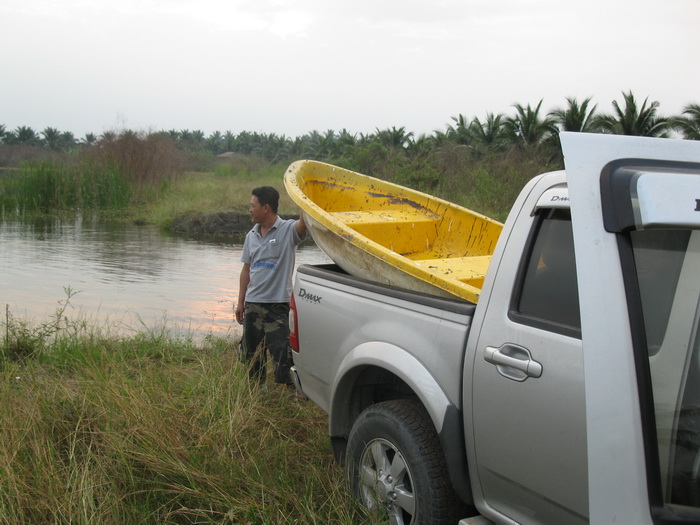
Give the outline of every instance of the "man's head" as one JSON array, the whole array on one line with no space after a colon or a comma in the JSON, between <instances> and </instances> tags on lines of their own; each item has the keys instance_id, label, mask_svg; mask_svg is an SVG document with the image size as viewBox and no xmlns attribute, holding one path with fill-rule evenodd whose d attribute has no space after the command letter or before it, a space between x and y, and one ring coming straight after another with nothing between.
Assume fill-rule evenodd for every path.
<instances>
[{"instance_id":1,"label":"man's head","mask_svg":"<svg viewBox=\"0 0 700 525\"><path fill-rule=\"evenodd\" d=\"M277 214L279 202L279 193L275 188L268 186L254 188L252 191L252 195L249 208L253 222L258 223L262 222L268 216Z\"/></svg>"}]
</instances>

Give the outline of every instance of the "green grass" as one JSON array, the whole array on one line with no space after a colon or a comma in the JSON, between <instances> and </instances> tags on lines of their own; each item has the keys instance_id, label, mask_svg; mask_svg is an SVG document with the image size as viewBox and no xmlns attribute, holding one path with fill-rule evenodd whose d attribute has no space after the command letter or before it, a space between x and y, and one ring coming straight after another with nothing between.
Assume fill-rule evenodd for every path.
<instances>
[{"instance_id":1,"label":"green grass","mask_svg":"<svg viewBox=\"0 0 700 525\"><path fill-rule=\"evenodd\" d=\"M275 170L246 176L223 176L209 172L191 172L168 184L141 210L142 218L148 222L167 227L173 219L182 215L219 213L217 212L234 212L247 214L252 189L257 186L268 185L275 187L280 193L280 214L296 214L298 210L284 190L283 177L286 167L278 165Z\"/></svg>"},{"instance_id":2,"label":"green grass","mask_svg":"<svg viewBox=\"0 0 700 525\"><path fill-rule=\"evenodd\" d=\"M244 366L236 359L236 341L208 336L200 343L148 333L122 339L101 336L99 332L82 325L55 325L55 330L44 330L35 340L33 353L16 355L8 351L14 340L15 323L9 316L2 331L2 357L0 361L0 524L31 523L113 524L118 523L362 523L358 505L348 494L343 469L333 462L328 442L326 415L311 402L298 401L282 386L263 393L250 386Z\"/></svg>"}]
</instances>

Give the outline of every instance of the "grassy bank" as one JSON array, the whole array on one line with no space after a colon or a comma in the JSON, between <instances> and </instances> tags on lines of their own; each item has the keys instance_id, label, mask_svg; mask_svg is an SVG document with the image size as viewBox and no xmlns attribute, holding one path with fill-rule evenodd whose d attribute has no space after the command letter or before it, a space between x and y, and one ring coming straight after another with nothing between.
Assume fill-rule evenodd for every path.
<instances>
[{"instance_id":1,"label":"grassy bank","mask_svg":"<svg viewBox=\"0 0 700 525\"><path fill-rule=\"evenodd\" d=\"M214 172L188 172L162 189L147 203L134 209L129 213L146 222L155 224L167 229L175 218L182 216L223 212L234 212L247 214L252 189L257 186L268 185L275 187L280 191L280 213L286 215L298 213L298 209L284 191L283 178L286 169L285 165L271 165L260 168L258 172L233 175L229 174L224 175Z\"/></svg>"},{"instance_id":2,"label":"grassy bank","mask_svg":"<svg viewBox=\"0 0 700 525\"><path fill-rule=\"evenodd\" d=\"M29 350L16 347L18 328L10 318L10 331L4 325L0 368L0 524L33 523L113 524L118 523L362 523L356 503L349 498L342 469L332 461L326 434L326 417L313 403L299 401L283 388L271 388L267 394L249 386L245 369L236 357L234 341L212 337L198 344L145 333L127 339L104 337L83 325L45 331ZM20 331L37 334L25 326Z\"/></svg>"}]
</instances>

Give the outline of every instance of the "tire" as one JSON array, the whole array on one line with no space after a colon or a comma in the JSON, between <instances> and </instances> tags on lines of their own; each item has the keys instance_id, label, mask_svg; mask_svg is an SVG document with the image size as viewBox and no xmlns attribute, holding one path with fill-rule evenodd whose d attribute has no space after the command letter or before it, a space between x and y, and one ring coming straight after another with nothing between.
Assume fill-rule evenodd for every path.
<instances>
[{"instance_id":1,"label":"tire","mask_svg":"<svg viewBox=\"0 0 700 525\"><path fill-rule=\"evenodd\" d=\"M442 448L430 417L417 399L400 399L374 404L363 411L353 425L347 445L347 461L349 481L353 492L373 516L387 517L391 525L407 525L456 523L464 506L455 493L450 483Z\"/></svg>"}]
</instances>

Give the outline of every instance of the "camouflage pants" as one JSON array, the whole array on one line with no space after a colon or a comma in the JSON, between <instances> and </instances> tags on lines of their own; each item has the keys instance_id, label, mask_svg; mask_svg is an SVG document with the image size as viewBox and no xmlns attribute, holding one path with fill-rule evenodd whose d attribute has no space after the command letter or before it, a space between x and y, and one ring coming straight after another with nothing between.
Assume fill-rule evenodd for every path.
<instances>
[{"instance_id":1,"label":"camouflage pants","mask_svg":"<svg viewBox=\"0 0 700 525\"><path fill-rule=\"evenodd\" d=\"M276 383L288 384L292 383L290 369L292 365L291 352L289 346L289 303L245 303L245 312L243 326L242 350L244 360L249 366L249 374L251 379L264 383L266 379L266 373L267 351L271 355L274 362L274 375Z\"/></svg>"}]
</instances>

